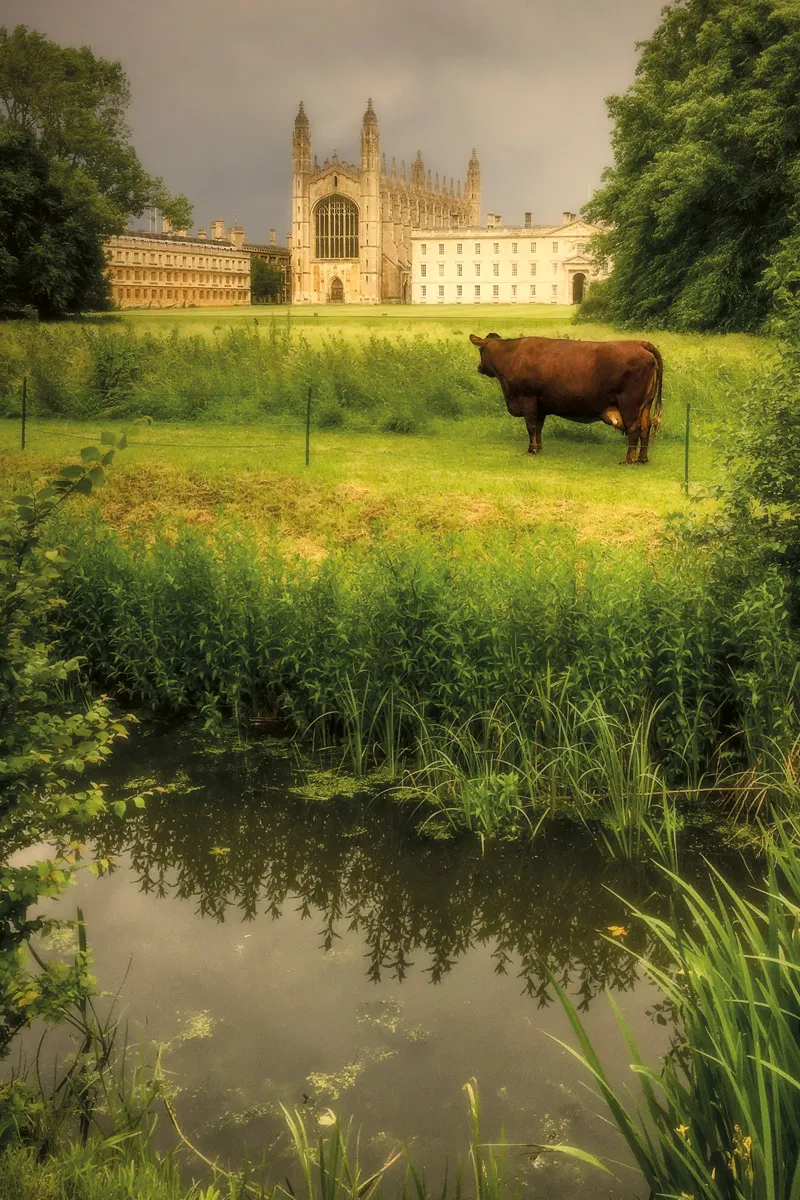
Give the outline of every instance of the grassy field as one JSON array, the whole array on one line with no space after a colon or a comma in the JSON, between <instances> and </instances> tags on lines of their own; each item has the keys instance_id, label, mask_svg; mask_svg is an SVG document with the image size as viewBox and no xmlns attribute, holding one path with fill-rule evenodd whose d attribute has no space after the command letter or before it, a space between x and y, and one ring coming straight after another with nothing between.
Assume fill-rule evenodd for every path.
<instances>
[{"instance_id":1,"label":"grassy field","mask_svg":"<svg viewBox=\"0 0 800 1200\"><path fill-rule=\"evenodd\" d=\"M157 413L155 425L135 430L100 501L104 517L120 529L162 518L207 526L224 517L246 520L258 540L278 534L284 546L316 559L332 544L370 544L375 537L473 533L479 546L488 530L525 532L544 525L579 539L656 546L665 515L688 507L683 491L685 406L693 405L690 475L693 495L721 480L722 448L738 397L772 355L768 341L746 336L652 335L665 358L664 427L654 443L649 467L621 468L625 441L605 426L581 427L551 419L545 427L543 455L529 458L524 423L507 415L497 384L477 376L477 354L467 340L471 330L591 339L619 336L610 326L571 325L572 310L535 306L280 309L268 306L251 309L141 311L102 315L81 322L39 327L13 322L0 328L0 401L11 418L0 422L0 472L13 488L30 473L43 474L103 428L122 430L134 414ZM20 452L19 397L23 375L28 374L29 420L26 451ZM305 468L304 416L308 388L313 392L311 465Z\"/></svg>"},{"instance_id":2,"label":"grassy field","mask_svg":"<svg viewBox=\"0 0 800 1200\"><path fill-rule=\"evenodd\" d=\"M526 531L546 525L579 539L656 545L665 514L687 508L682 486L684 448L678 440L658 439L649 466L622 468L624 441L607 428L573 438L569 426L547 428L544 454L530 457L523 423L508 417L500 421L467 420L424 436L382 435L340 431L315 431L311 438L311 466L305 467L305 436L301 430L270 426L154 425L133 430L128 449L120 455L98 500L104 518L118 529L162 519L207 526L224 517L247 521L258 539L278 534L284 545L312 558L322 556L330 544L368 544L377 537L403 538L422 533L443 534L458 532L481 536L488 531ZM101 427L122 430L121 423L35 421L29 426L26 451L19 450L19 423L0 422L0 471L12 487L21 485L28 474L48 474L64 456L95 439ZM719 467L711 444L695 444L692 479L708 484L719 479Z\"/></svg>"}]
</instances>

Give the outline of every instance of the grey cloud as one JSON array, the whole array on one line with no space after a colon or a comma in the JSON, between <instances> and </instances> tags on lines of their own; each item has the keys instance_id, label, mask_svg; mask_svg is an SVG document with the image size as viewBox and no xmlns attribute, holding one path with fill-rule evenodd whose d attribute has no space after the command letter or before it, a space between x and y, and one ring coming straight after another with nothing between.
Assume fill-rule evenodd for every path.
<instances>
[{"instance_id":1,"label":"grey cloud","mask_svg":"<svg viewBox=\"0 0 800 1200\"><path fill-rule=\"evenodd\" d=\"M336 149L343 158L358 159L360 120L370 95L379 118L382 150L410 163L419 148L430 171L463 180L473 145L481 161L483 206L516 223L527 210L543 222L582 205L611 157L604 96L624 89L633 77L637 41L651 35L663 0L573 0L569 5L519 0L455 0L438 4L425 0L230 0L224 5L206 0L4 0L3 19L7 25L23 23L62 43L91 45L97 54L121 60L131 80L133 99L130 114L134 142L147 169L163 175L170 189L189 194L199 226L216 216L243 221L250 237L263 238L273 225L282 239L288 227L291 180L291 129L298 102L303 98L311 121L313 149L323 159Z\"/></svg>"}]
</instances>

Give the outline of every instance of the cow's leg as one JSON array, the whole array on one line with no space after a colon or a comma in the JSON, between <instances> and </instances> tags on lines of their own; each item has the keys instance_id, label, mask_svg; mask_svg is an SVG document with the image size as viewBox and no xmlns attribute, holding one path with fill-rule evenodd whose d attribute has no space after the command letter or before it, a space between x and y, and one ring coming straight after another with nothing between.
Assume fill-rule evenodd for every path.
<instances>
[{"instance_id":1,"label":"cow's leg","mask_svg":"<svg viewBox=\"0 0 800 1200\"><path fill-rule=\"evenodd\" d=\"M534 405L530 407L526 407L524 415L529 436L529 446L527 452L529 454L536 454L540 452L542 447L541 438L541 431L546 416L539 414L538 405Z\"/></svg>"},{"instance_id":2,"label":"cow's leg","mask_svg":"<svg viewBox=\"0 0 800 1200\"><path fill-rule=\"evenodd\" d=\"M638 458L638 463L644 465L648 463L648 448L651 422L649 406L642 410L640 418L640 446Z\"/></svg>"},{"instance_id":3,"label":"cow's leg","mask_svg":"<svg viewBox=\"0 0 800 1200\"><path fill-rule=\"evenodd\" d=\"M625 459L623 460L622 465L631 465L637 461L637 452L640 433L638 419L627 428L628 440L628 448Z\"/></svg>"}]
</instances>

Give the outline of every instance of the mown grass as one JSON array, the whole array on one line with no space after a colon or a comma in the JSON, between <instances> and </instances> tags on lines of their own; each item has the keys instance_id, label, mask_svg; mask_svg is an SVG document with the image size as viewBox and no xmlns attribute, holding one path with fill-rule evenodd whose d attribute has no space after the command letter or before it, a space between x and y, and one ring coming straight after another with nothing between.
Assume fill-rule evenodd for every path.
<instances>
[{"instance_id":1,"label":"mown grass","mask_svg":"<svg viewBox=\"0 0 800 1200\"><path fill-rule=\"evenodd\" d=\"M544 453L534 459L524 453L528 441L521 424L506 415L504 419L472 419L422 435L406 436L336 431L313 431L310 468L305 467L305 433L267 421L256 427L171 424L135 429L98 502L104 519L116 529L146 528L163 519L209 529L220 519L246 522L251 536L263 546L277 534L284 548L318 560L336 546L457 533L472 535L475 553L486 553L486 534L526 536L545 528L567 537L610 544L638 544L649 551L657 546L666 515L695 505L683 492L683 445L673 438L658 439L648 468L621 468L623 441L609 429L576 436L571 428L549 429ZM0 422L0 473L8 490L20 490L31 474L48 475L68 456L97 438L100 426L122 432L122 422L69 422L36 419L29 426L25 453L20 452L18 422ZM721 457L707 440L693 446L692 495L720 479Z\"/></svg>"}]
</instances>

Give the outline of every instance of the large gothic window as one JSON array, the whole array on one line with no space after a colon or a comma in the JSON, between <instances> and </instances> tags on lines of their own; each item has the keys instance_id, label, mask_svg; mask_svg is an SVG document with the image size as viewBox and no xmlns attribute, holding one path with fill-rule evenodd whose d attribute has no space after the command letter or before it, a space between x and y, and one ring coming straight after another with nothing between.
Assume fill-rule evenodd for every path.
<instances>
[{"instance_id":1,"label":"large gothic window","mask_svg":"<svg viewBox=\"0 0 800 1200\"><path fill-rule=\"evenodd\" d=\"M317 204L315 211L316 255L317 259L349 259L358 258L359 252L358 240L359 222L358 208L354 202L348 198L340 195L326 197Z\"/></svg>"}]
</instances>

